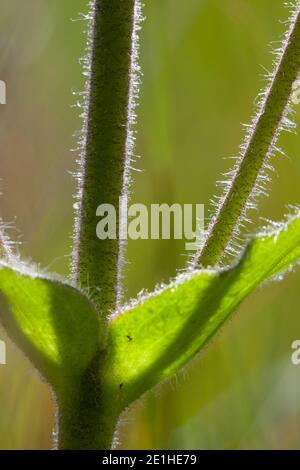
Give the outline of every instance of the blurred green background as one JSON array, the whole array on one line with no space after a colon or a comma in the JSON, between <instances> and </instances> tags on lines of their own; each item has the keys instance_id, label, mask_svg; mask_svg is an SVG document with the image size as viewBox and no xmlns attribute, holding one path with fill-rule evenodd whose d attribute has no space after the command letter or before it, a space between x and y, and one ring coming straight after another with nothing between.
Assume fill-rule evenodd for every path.
<instances>
[{"instance_id":1,"label":"blurred green background","mask_svg":"<svg viewBox=\"0 0 300 470\"><path fill-rule=\"evenodd\" d=\"M241 123L249 121L253 111L253 100L263 84L265 69L271 70L272 57L270 43L279 39L285 28L281 21L288 17L282 0L149 0L144 7L145 20L141 34L141 63L143 74L138 115L136 154L141 156L135 166L143 171L134 173L132 202L205 203L208 216L209 201L215 191L215 182L233 163L223 158L236 154L243 135ZM79 14L87 11L86 0L0 0L0 79L7 83L7 105L0 107L1 122L0 135L1 217L17 227L9 233L19 242L22 255L51 271L67 275L71 248L74 183L70 174L75 168L76 154L69 149L76 147L76 133L81 124L72 93L84 89L79 58L83 56L85 47L84 24ZM150 393L123 415L119 432L119 448L144 449L294 449L300 447L300 367L290 364L291 342L300 338L300 271L277 283L270 284L249 299L208 348L182 374ZM7 340L7 366L0 366L0 449L45 449L51 446L53 415L50 392L28 362L0 330L0 338ZM159 282L166 281L185 265L186 257L183 241L134 241L129 243L126 270L126 298L134 296L143 288L151 289ZM300 136L284 135L280 143L290 158L275 157L273 162L278 174L274 175L269 197L260 201L260 216L275 219L283 218L287 203L298 204L300 185ZM255 215L255 225L263 224ZM300 106L295 119L300 121Z\"/></svg>"}]
</instances>

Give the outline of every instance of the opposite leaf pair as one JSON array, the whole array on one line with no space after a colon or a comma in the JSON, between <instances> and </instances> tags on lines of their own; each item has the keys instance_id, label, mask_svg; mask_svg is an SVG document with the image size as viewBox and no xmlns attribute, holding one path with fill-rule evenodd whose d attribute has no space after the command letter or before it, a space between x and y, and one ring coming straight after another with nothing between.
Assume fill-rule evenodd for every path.
<instances>
[{"instance_id":1,"label":"opposite leaf pair","mask_svg":"<svg viewBox=\"0 0 300 470\"><path fill-rule=\"evenodd\" d=\"M133 401L150 388L171 376L197 354L241 302L246 297L259 285L293 266L300 258L300 217L298 213L288 220L278 231L263 234L250 242L237 264L226 270L196 270L181 276L169 285L129 305L109 321L107 327L101 323L100 317L85 293L65 283L30 272L25 269L15 270L9 265L1 263L0 278L1 321L11 337L29 358L59 396L78 378L82 377L95 357L99 354L99 383L104 393L106 388L115 402L116 409L120 412Z\"/></svg>"},{"instance_id":2,"label":"opposite leaf pair","mask_svg":"<svg viewBox=\"0 0 300 470\"><path fill-rule=\"evenodd\" d=\"M234 266L226 269L203 269L197 266L213 266L218 263L249 207L254 190L258 187L280 131L286 124L292 87L300 68L300 2L296 1L289 28L269 83L225 192L212 219L202 248L194 261L194 270L190 268L169 285L115 312L121 277L122 243L118 240L98 240L95 233L98 200L117 206L120 195L127 192L132 141L131 128L136 90L137 31L140 15L140 0L91 0L90 8L89 50L86 63L88 75L84 106L84 121L80 170L77 176L79 184L73 258L73 276L77 286L39 275L35 270L16 263L4 236L0 236L6 262L0 263L0 319L8 333L53 388L58 403L59 449L110 449L118 416L127 406L149 389L174 374L198 353L245 297L263 282L287 270L300 259L300 212L293 215L276 231L264 233L251 241ZM95 286L93 301L86 293L89 285Z\"/></svg>"}]
</instances>

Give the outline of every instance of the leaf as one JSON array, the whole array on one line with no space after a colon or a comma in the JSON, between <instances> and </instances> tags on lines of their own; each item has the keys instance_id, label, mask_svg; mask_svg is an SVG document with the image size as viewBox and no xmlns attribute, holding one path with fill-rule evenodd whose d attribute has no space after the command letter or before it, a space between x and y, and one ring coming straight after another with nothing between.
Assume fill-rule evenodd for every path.
<instances>
[{"instance_id":1,"label":"leaf","mask_svg":"<svg viewBox=\"0 0 300 470\"><path fill-rule=\"evenodd\" d=\"M45 378L57 388L78 375L89 365L99 347L100 331L99 319L96 312L84 294L69 285L43 277L37 277L36 273L24 272L13 269L4 263L0 263L0 320L10 336L17 345L28 357Z\"/></svg>"},{"instance_id":2,"label":"leaf","mask_svg":"<svg viewBox=\"0 0 300 470\"><path fill-rule=\"evenodd\" d=\"M143 299L112 320L109 341L110 352L106 366L106 380L111 386L118 387L121 406L125 407L151 387L166 379L194 357L220 328L224 322L243 300L261 283L287 269L300 258L300 219L298 214L282 225L279 231L261 235L251 241L237 264L230 269L219 271L197 271L181 276L169 286Z\"/></svg>"}]
</instances>

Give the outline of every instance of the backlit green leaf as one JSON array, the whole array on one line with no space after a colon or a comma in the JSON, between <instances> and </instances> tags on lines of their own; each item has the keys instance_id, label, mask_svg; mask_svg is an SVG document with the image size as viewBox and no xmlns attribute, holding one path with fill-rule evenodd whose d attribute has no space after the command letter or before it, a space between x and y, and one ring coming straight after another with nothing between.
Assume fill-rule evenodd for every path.
<instances>
[{"instance_id":1,"label":"backlit green leaf","mask_svg":"<svg viewBox=\"0 0 300 470\"><path fill-rule=\"evenodd\" d=\"M0 320L10 336L29 358L42 374L55 386L59 386L69 379L78 376L90 363L99 347L100 335L100 328L97 314L88 300L81 292L70 286L54 280L37 276L29 272L19 272L2 263L0 263Z\"/></svg>"},{"instance_id":2,"label":"backlit green leaf","mask_svg":"<svg viewBox=\"0 0 300 470\"><path fill-rule=\"evenodd\" d=\"M232 268L221 271L195 271L179 278L169 286L151 295L146 299L142 299L112 321L109 343L110 351L106 367L106 379L113 387L119 387L120 401L123 407L137 398L149 388L166 379L189 361L221 327L224 322L242 301L261 283L287 269L300 258L300 218L295 216L285 223L275 232L262 235L251 241L237 264Z\"/></svg>"}]
</instances>

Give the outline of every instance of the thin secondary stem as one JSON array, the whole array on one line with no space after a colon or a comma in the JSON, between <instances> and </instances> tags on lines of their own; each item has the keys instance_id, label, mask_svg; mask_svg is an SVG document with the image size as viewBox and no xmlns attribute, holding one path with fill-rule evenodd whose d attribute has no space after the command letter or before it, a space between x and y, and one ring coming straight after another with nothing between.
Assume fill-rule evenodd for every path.
<instances>
[{"instance_id":1,"label":"thin secondary stem","mask_svg":"<svg viewBox=\"0 0 300 470\"><path fill-rule=\"evenodd\" d=\"M220 260L246 210L260 175L268 159L272 152L279 133L280 128L286 116L288 103L292 90L292 86L297 77L300 67L300 11L299 2L297 2L290 29L282 48L280 58L276 64L270 87L265 95L258 114L255 119L247 140L244 150L241 155L234 173L234 176L225 195L221 200L216 213L209 226L205 243L194 261L194 265L212 266Z\"/></svg>"},{"instance_id":2,"label":"thin secondary stem","mask_svg":"<svg viewBox=\"0 0 300 470\"><path fill-rule=\"evenodd\" d=\"M90 38L90 53L88 59L88 68L89 76L85 112L85 119L81 165L79 180L78 214L75 229L75 237L73 261L73 272L76 282L83 288L87 289L104 319L116 306L119 288L118 284L121 256L118 232L119 208L119 197L126 192L129 152L131 107L133 80L132 75L134 56L137 0L93 0L91 4L91 12L92 26ZM116 239L98 239L96 233L97 223L100 219L96 215L97 207L101 204L110 204L116 209Z\"/></svg>"}]
</instances>

